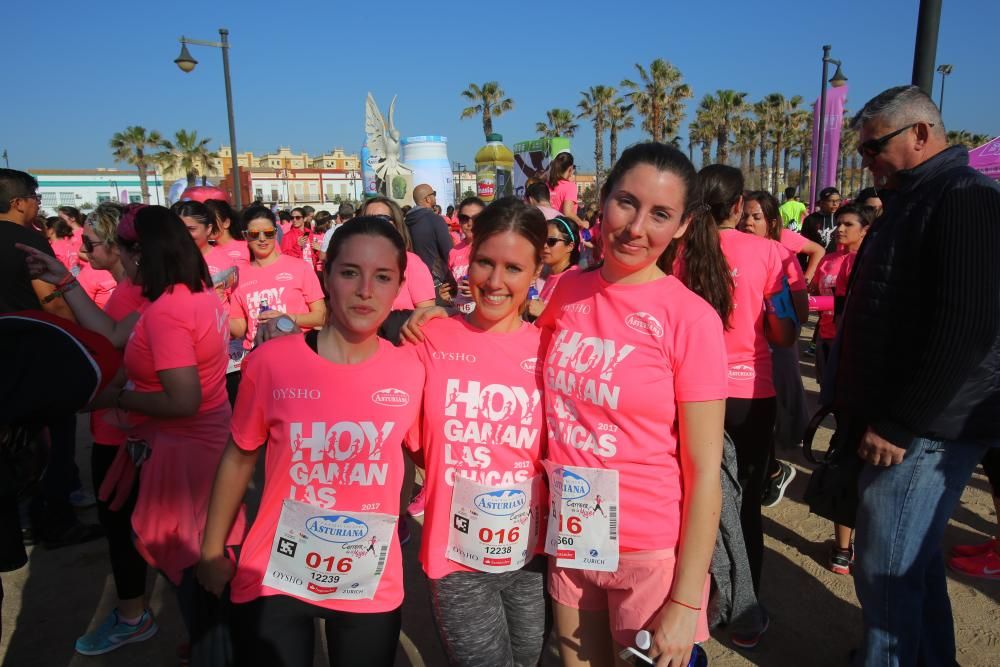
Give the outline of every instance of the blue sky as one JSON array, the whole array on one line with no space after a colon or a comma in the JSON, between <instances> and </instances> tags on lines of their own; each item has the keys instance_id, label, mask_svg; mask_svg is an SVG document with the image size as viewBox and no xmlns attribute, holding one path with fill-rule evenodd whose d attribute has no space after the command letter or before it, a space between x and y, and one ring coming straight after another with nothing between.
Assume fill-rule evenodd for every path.
<instances>
[{"instance_id":1,"label":"blue sky","mask_svg":"<svg viewBox=\"0 0 1000 667\"><path fill-rule=\"evenodd\" d=\"M404 135L441 134L448 136L450 159L470 164L483 139L479 120L459 120L464 103L458 94L471 82L498 80L517 107L494 123L507 143L535 137L534 127L553 106L575 109L582 90L594 84L618 85L622 78L635 76L634 65L662 57L678 66L695 92L685 128L700 97L721 87L747 91L752 101L774 91L814 99L819 89L821 46L830 42L850 81L849 109L855 110L881 89L910 81L918 0L728 2L719 0L638 2L628 0L531 3L381 2L230 2L157 4L109 1L14 2L5 8L5 48L9 64L3 77L8 95L0 115L0 142L15 168L89 168L114 165L107 145L112 133L134 123L169 135L182 127L212 138L212 147L229 143L220 51L192 46L199 67L185 75L172 62L179 52L178 36L216 40L218 27L229 27L238 148L262 153L284 144L315 155L338 145L355 152L362 143L364 97L371 90L382 108L398 93L396 121ZM944 119L948 128L1000 135L1000 105L994 32L1000 24L1000 1L965 0L944 2L937 62L955 65L945 91ZM593 131L583 119L573 145L583 167L593 167ZM637 130L622 136L622 147L643 138ZM374 15L386 7L384 21Z\"/></svg>"}]
</instances>

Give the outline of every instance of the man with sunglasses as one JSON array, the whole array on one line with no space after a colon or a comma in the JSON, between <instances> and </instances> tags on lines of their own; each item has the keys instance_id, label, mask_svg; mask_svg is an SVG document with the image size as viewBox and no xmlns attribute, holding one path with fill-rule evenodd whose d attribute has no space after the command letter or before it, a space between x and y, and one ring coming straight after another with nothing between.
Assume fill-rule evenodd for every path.
<instances>
[{"instance_id":1,"label":"man with sunglasses","mask_svg":"<svg viewBox=\"0 0 1000 667\"><path fill-rule=\"evenodd\" d=\"M837 345L836 407L863 432L857 453L865 463L858 482L855 588L863 610L865 637L857 665L955 664L955 642L941 546L944 530L972 472L989 448L1000 444L1000 224L1000 186L968 166L968 151L962 146L948 146L940 113L928 95L913 85L886 90L868 102L854 120L864 164L886 198L884 213L872 226L860 250L851 277Z\"/></svg>"}]
</instances>

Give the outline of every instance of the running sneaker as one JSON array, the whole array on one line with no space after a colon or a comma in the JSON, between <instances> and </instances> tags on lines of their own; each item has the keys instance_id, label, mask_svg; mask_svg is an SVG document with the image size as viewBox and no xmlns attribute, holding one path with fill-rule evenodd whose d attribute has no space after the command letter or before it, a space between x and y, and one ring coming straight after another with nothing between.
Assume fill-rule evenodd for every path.
<instances>
[{"instance_id":1,"label":"running sneaker","mask_svg":"<svg viewBox=\"0 0 1000 667\"><path fill-rule=\"evenodd\" d=\"M971 545L956 545L951 549L950 554L953 557L960 557L981 556L996 550L997 541L996 537L982 543Z\"/></svg>"},{"instance_id":2,"label":"running sneaker","mask_svg":"<svg viewBox=\"0 0 1000 667\"><path fill-rule=\"evenodd\" d=\"M816 344L810 344L804 353L806 355L804 356L815 357L816 353Z\"/></svg>"},{"instance_id":3,"label":"running sneaker","mask_svg":"<svg viewBox=\"0 0 1000 667\"><path fill-rule=\"evenodd\" d=\"M976 556L950 558L948 562L950 569L960 573L979 578L996 580L1000 580L1000 556L993 549L984 554Z\"/></svg>"},{"instance_id":4,"label":"running sneaker","mask_svg":"<svg viewBox=\"0 0 1000 667\"><path fill-rule=\"evenodd\" d=\"M113 609L97 629L81 637L76 641L75 650L82 655L94 656L108 653L126 644L141 642L152 637L156 634L158 627L149 610L145 610L136 624L129 624L120 620L117 609Z\"/></svg>"},{"instance_id":5,"label":"running sneaker","mask_svg":"<svg viewBox=\"0 0 1000 667\"><path fill-rule=\"evenodd\" d=\"M72 507L76 509L85 509L96 505L96 500L94 495L88 491L81 488L73 491L69 494L69 501Z\"/></svg>"},{"instance_id":6,"label":"running sneaker","mask_svg":"<svg viewBox=\"0 0 1000 667\"><path fill-rule=\"evenodd\" d=\"M833 573L843 575L849 575L854 562L854 550L853 545L847 549L841 549L834 544L831 549L829 568Z\"/></svg>"},{"instance_id":7,"label":"running sneaker","mask_svg":"<svg viewBox=\"0 0 1000 667\"><path fill-rule=\"evenodd\" d=\"M399 541L401 546L405 546L410 541L412 537L407 518L405 516L399 518L397 530Z\"/></svg>"},{"instance_id":8,"label":"running sneaker","mask_svg":"<svg viewBox=\"0 0 1000 667\"><path fill-rule=\"evenodd\" d=\"M762 506L768 508L773 507L779 504L783 498L787 487L797 474L795 468L789 464L778 460L779 471L778 475L770 478L767 483L762 501Z\"/></svg>"},{"instance_id":9,"label":"running sneaker","mask_svg":"<svg viewBox=\"0 0 1000 667\"><path fill-rule=\"evenodd\" d=\"M407 511L410 516L415 518L423 515L425 510L425 490L422 486L418 493L409 504L407 508Z\"/></svg>"},{"instance_id":10,"label":"running sneaker","mask_svg":"<svg viewBox=\"0 0 1000 667\"><path fill-rule=\"evenodd\" d=\"M758 645L762 636L769 629L769 616L764 608L761 606L762 625L758 632L734 633L730 636L733 644L741 648L748 649L753 649Z\"/></svg>"}]
</instances>

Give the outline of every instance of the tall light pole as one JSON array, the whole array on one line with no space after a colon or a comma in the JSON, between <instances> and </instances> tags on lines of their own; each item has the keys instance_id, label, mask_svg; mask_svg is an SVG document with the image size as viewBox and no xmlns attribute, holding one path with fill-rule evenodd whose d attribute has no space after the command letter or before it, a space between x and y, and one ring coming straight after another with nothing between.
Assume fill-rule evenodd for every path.
<instances>
[{"instance_id":1,"label":"tall light pole","mask_svg":"<svg viewBox=\"0 0 1000 667\"><path fill-rule=\"evenodd\" d=\"M912 76L912 84L920 87L928 96L932 96L934 65L936 59L938 35L942 5L942 0L920 0L917 25Z\"/></svg>"},{"instance_id":2,"label":"tall light pole","mask_svg":"<svg viewBox=\"0 0 1000 667\"><path fill-rule=\"evenodd\" d=\"M939 94L939 112L943 114L943 102L945 83L945 77L951 74L953 70L953 66L949 64L943 64L938 67L936 71L941 74L941 88Z\"/></svg>"},{"instance_id":3,"label":"tall light pole","mask_svg":"<svg viewBox=\"0 0 1000 667\"><path fill-rule=\"evenodd\" d=\"M462 199L461 184L461 180L462 170L467 167L463 163L455 162L454 164L457 171L458 175L456 179L456 208Z\"/></svg>"},{"instance_id":4,"label":"tall light pole","mask_svg":"<svg viewBox=\"0 0 1000 667\"><path fill-rule=\"evenodd\" d=\"M829 79L829 83L836 87L842 86L847 80L841 69L842 61L830 58L831 45L823 45L821 90L819 114L817 150L815 156L815 169L816 175L814 188L809 197L813 208L816 204L818 191L822 189L823 165L823 152L825 137L826 101L826 89L828 69L828 64L835 64L837 68L833 76Z\"/></svg>"},{"instance_id":5,"label":"tall light pole","mask_svg":"<svg viewBox=\"0 0 1000 667\"><path fill-rule=\"evenodd\" d=\"M218 48L222 51L229 131L231 147L232 161L233 189L234 205L237 211L242 208L238 159L231 87L231 82L229 62L229 52L228 29L220 28L219 31L221 42L188 39L182 36L179 40L182 46L180 54L174 61L183 72L190 73L198 63L191 55L187 48L188 44Z\"/></svg>"}]
</instances>

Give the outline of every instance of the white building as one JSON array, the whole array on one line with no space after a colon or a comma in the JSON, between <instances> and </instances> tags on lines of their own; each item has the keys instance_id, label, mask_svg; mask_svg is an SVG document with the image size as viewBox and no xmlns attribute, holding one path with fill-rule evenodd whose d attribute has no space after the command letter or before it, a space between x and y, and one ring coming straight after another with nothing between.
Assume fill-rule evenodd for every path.
<instances>
[{"instance_id":1,"label":"white building","mask_svg":"<svg viewBox=\"0 0 1000 667\"><path fill-rule=\"evenodd\" d=\"M42 198L41 206L44 212L53 215L58 206L72 206L85 211L89 211L104 201L117 201L123 203L141 203L142 199L138 173L134 170L103 169L87 170L64 170L30 169L29 173L39 181L39 193ZM154 171L148 171L147 182L150 195L150 204L167 205L162 177Z\"/></svg>"}]
</instances>

